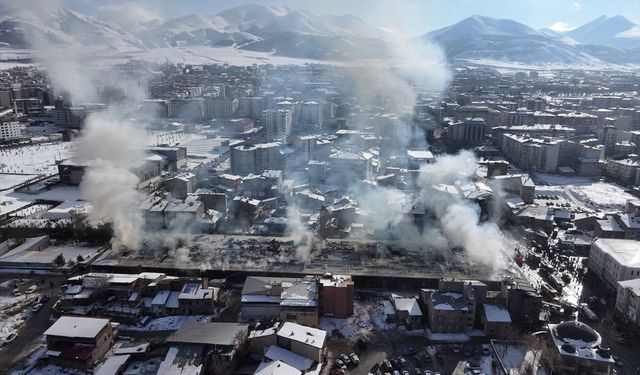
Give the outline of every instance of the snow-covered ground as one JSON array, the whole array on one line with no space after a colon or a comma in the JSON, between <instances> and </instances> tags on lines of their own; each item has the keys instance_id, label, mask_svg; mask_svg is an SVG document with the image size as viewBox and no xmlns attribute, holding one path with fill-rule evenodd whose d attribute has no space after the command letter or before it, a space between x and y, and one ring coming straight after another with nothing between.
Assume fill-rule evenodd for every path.
<instances>
[{"instance_id":1,"label":"snow-covered ground","mask_svg":"<svg viewBox=\"0 0 640 375\"><path fill-rule=\"evenodd\" d=\"M536 194L557 195L574 204L587 208L602 210L606 211L611 210L619 210L623 208L628 199L638 199L630 194L625 192L624 188L614 183L594 181L588 179L545 174L534 174L534 181L549 184L536 186Z\"/></svg>"},{"instance_id":2,"label":"snow-covered ground","mask_svg":"<svg viewBox=\"0 0 640 375\"><path fill-rule=\"evenodd\" d=\"M47 143L23 146L23 147L7 149L0 149L0 173L46 174L52 174L57 173L57 167L55 163L56 160L64 160L71 157L74 147L73 143L65 142L57 142L53 143ZM4 178L0 176L0 181ZM5 185L4 181L0 185Z\"/></svg>"},{"instance_id":3,"label":"snow-covered ground","mask_svg":"<svg viewBox=\"0 0 640 375\"><path fill-rule=\"evenodd\" d=\"M372 303L366 303L358 301L354 301L354 314L350 317L345 319L322 317L320 319L320 328L327 331L328 335L332 333L334 329L338 329L345 338L349 339L368 336L373 330L383 330L395 328L395 325L387 323L382 304Z\"/></svg>"},{"instance_id":4,"label":"snow-covered ground","mask_svg":"<svg viewBox=\"0 0 640 375\"><path fill-rule=\"evenodd\" d=\"M0 191L8 189L21 184L29 180L38 176L37 174L10 174L0 173Z\"/></svg>"}]
</instances>

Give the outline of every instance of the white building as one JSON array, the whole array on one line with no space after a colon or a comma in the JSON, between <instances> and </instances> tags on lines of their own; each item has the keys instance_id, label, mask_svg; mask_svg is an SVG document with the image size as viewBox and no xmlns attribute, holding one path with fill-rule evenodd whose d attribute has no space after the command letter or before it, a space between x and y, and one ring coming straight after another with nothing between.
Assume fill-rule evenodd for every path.
<instances>
[{"instance_id":1,"label":"white building","mask_svg":"<svg viewBox=\"0 0 640 375\"><path fill-rule=\"evenodd\" d=\"M501 147L502 151L506 157L514 162L518 167L526 170L546 172L555 172L558 166L560 150L560 140L554 140L532 138L525 136L521 136L505 133L502 138Z\"/></svg>"},{"instance_id":2,"label":"white building","mask_svg":"<svg viewBox=\"0 0 640 375\"><path fill-rule=\"evenodd\" d=\"M593 241L588 261L589 269L595 274L605 281L613 288L617 288L617 282L627 280L640 278L640 242L635 240L619 239L598 238Z\"/></svg>"},{"instance_id":3,"label":"white building","mask_svg":"<svg viewBox=\"0 0 640 375\"><path fill-rule=\"evenodd\" d=\"M0 124L0 140L7 140L16 138L20 137L21 133L21 127L20 122L16 121L2 121Z\"/></svg>"},{"instance_id":4,"label":"white building","mask_svg":"<svg viewBox=\"0 0 640 375\"><path fill-rule=\"evenodd\" d=\"M616 301L616 313L620 315L624 320L640 328L640 278L628 280L618 282Z\"/></svg>"}]
</instances>

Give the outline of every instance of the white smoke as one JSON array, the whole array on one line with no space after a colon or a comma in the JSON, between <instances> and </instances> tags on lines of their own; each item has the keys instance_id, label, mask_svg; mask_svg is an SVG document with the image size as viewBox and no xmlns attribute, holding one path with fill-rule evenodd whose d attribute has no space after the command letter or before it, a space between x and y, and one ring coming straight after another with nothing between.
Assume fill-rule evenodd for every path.
<instances>
[{"instance_id":1,"label":"white smoke","mask_svg":"<svg viewBox=\"0 0 640 375\"><path fill-rule=\"evenodd\" d=\"M421 169L418 181L422 194L422 199L427 209L436 216L444 236L453 247L459 247L465 250L470 260L490 267L495 271L506 267L506 260L515 247L515 243L504 235L495 222L480 222L480 207L475 203L457 194L439 193L433 189L434 185L441 184L447 184L451 185L472 182L477 165L477 160L471 151L463 151L455 155L447 155L437 158L435 163L424 165Z\"/></svg>"},{"instance_id":2,"label":"white smoke","mask_svg":"<svg viewBox=\"0 0 640 375\"><path fill-rule=\"evenodd\" d=\"M139 244L141 231L144 223L139 207L143 196L138 190L139 177L132 171L143 163L145 154L143 150L146 143L146 137L144 132L125 120L118 118L116 114L110 113L97 113L88 117L82 136L78 140L76 158L88 164L80 186L82 195L94 205L90 216L95 220L106 220L112 223L114 232L114 245L121 245L131 249L137 248Z\"/></svg>"}]
</instances>

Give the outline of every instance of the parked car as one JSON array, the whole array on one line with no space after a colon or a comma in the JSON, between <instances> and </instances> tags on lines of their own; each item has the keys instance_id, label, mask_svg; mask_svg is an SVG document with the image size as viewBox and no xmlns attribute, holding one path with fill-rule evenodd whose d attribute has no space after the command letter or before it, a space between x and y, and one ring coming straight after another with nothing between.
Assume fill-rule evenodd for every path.
<instances>
[{"instance_id":1,"label":"parked car","mask_svg":"<svg viewBox=\"0 0 640 375\"><path fill-rule=\"evenodd\" d=\"M407 366L407 362L405 358L404 357L400 357L399 360L400 364L402 367L406 367Z\"/></svg>"},{"instance_id":2,"label":"parked car","mask_svg":"<svg viewBox=\"0 0 640 375\"><path fill-rule=\"evenodd\" d=\"M391 364L388 359L385 359L383 362L383 366L384 366L386 370L393 370L393 368Z\"/></svg>"},{"instance_id":3,"label":"parked car","mask_svg":"<svg viewBox=\"0 0 640 375\"><path fill-rule=\"evenodd\" d=\"M345 354L340 354L340 356L339 357L346 366L350 366L352 364L350 358Z\"/></svg>"},{"instance_id":4,"label":"parked car","mask_svg":"<svg viewBox=\"0 0 640 375\"><path fill-rule=\"evenodd\" d=\"M43 306L41 303L37 303L33 305L30 308L30 309L32 312L36 312L40 310Z\"/></svg>"},{"instance_id":5,"label":"parked car","mask_svg":"<svg viewBox=\"0 0 640 375\"><path fill-rule=\"evenodd\" d=\"M349 357L351 361L355 366L359 365L360 361L358 356L354 353L351 353L349 356Z\"/></svg>"},{"instance_id":6,"label":"parked car","mask_svg":"<svg viewBox=\"0 0 640 375\"><path fill-rule=\"evenodd\" d=\"M26 291L28 293L34 293L37 289L37 285L32 285L28 287Z\"/></svg>"},{"instance_id":7,"label":"parked car","mask_svg":"<svg viewBox=\"0 0 640 375\"><path fill-rule=\"evenodd\" d=\"M347 369L347 366L345 364L341 359L337 359L335 363L337 367L344 370L345 369Z\"/></svg>"}]
</instances>

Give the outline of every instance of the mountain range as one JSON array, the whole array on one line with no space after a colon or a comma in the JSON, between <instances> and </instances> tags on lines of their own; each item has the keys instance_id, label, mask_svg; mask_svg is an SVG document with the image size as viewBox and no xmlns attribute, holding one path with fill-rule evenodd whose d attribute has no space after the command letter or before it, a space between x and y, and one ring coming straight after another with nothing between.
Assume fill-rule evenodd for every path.
<instances>
[{"instance_id":1,"label":"mountain range","mask_svg":"<svg viewBox=\"0 0 640 375\"><path fill-rule=\"evenodd\" d=\"M48 45L100 47L111 51L132 51L159 48L198 46L217 47L231 47L243 50L266 52L281 56L323 60L339 60L359 58L384 58L392 56L393 44L397 42L389 31L369 24L354 16L317 15L304 11L258 5L245 5L232 8L213 15L196 14L164 20L158 19L131 27L120 26L117 21L99 18L56 6L51 2L43 2L43 6L37 9L0 4L0 46L18 49L32 48L34 40ZM547 29L537 30L516 21L482 16L472 16L450 26L427 33L417 39L439 44L450 61L465 60L487 60L537 65L556 64L569 65L640 64L640 27L622 16L609 17L603 16L577 28L564 32L559 32Z\"/></svg>"}]
</instances>

